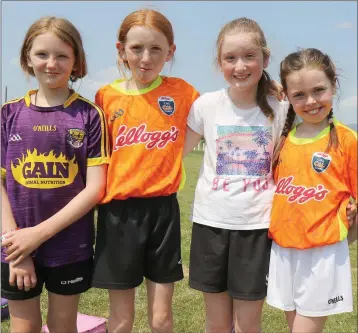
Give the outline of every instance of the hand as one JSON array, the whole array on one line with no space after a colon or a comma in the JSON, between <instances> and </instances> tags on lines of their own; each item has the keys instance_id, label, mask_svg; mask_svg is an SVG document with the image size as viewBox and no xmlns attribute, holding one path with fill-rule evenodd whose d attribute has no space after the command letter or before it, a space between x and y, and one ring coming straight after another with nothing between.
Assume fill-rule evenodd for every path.
<instances>
[{"instance_id":1,"label":"hand","mask_svg":"<svg viewBox=\"0 0 358 333\"><path fill-rule=\"evenodd\" d=\"M6 247L5 254L6 252L7 256L5 260L10 262L12 261L15 266L21 262L42 244L41 235L36 227L29 227L7 233L5 240L2 241L2 247Z\"/></svg>"},{"instance_id":2,"label":"hand","mask_svg":"<svg viewBox=\"0 0 358 333\"><path fill-rule=\"evenodd\" d=\"M346 213L347 217L350 227L352 227L353 223L357 223L357 207L356 203L352 202L349 202L346 208Z\"/></svg>"},{"instance_id":3,"label":"hand","mask_svg":"<svg viewBox=\"0 0 358 333\"><path fill-rule=\"evenodd\" d=\"M9 282L12 287L17 285L18 289L27 291L36 286L37 280L34 265L32 258L29 256L24 258L22 262L15 266L12 261L9 265L9 272L10 270L9 278Z\"/></svg>"},{"instance_id":4,"label":"hand","mask_svg":"<svg viewBox=\"0 0 358 333\"><path fill-rule=\"evenodd\" d=\"M269 89L269 94L275 97L280 101L283 101L286 97L286 96L283 91L283 88L281 84L274 80L271 81L271 86Z\"/></svg>"}]
</instances>

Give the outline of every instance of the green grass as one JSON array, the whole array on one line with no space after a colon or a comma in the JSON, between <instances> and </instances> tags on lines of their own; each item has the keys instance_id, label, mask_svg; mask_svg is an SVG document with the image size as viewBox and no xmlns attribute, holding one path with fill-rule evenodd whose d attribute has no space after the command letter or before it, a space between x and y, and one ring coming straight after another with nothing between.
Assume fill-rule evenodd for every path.
<instances>
[{"instance_id":1,"label":"green grass","mask_svg":"<svg viewBox=\"0 0 358 333\"><path fill-rule=\"evenodd\" d=\"M191 289L188 286L188 274L189 256L191 232L191 224L189 217L191 206L202 157L202 153L198 152L192 152L185 160L187 175L187 181L185 189L179 193L179 199L181 211L182 227L182 257L185 277L184 280L176 284L174 299L174 310L175 332L192 333L204 332L204 310L203 301L201 293ZM353 285L354 313L344 314L332 316L328 319L324 332L328 333L340 333L357 332L357 242L350 248L351 258ZM108 296L106 291L99 289L92 289L85 293L81 298L79 311L83 313L103 317L108 317ZM268 333L289 333L285 320L283 312L275 309L265 304L263 314L263 332ZM144 284L138 288L136 300L136 317L134 327L134 332L150 332L147 325L146 308L146 294ZM43 321L46 322L46 301L47 295L44 291L41 304L43 313ZM6 333L9 332L9 321L5 321L1 325L2 332Z\"/></svg>"}]
</instances>

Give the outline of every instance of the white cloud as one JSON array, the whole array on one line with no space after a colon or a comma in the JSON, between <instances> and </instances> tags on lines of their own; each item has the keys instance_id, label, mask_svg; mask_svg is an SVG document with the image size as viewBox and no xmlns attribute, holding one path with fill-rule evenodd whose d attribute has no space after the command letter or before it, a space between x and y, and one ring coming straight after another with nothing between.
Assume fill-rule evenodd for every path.
<instances>
[{"instance_id":1,"label":"white cloud","mask_svg":"<svg viewBox=\"0 0 358 333\"><path fill-rule=\"evenodd\" d=\"M337 24L336 27L340 29L352 29L354 26L355 25L351 22L345 21L347 22L342 22Z\"/></svg>"},{"instance_id":2,"label":"white cloud","mask_svg":"<svg viewBox=\"0 0 358 333\"><path fill-rule=\"evenodd\" d=\"M354 96L350 96L344 99L340 104L342 108L357 108L357 97L355 94Z\"/></svg>"}]
</instances>

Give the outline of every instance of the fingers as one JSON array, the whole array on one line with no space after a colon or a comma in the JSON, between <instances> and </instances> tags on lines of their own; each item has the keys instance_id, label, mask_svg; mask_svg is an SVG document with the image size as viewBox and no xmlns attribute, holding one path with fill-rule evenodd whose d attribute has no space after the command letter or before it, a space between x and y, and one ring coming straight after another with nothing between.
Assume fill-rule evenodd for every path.
<instances>
[{"instance_id":1,"label":"fingers","mask_svg":"<svg viewBox=\"0 0 358 333\"><path fill-rule=\"evenodd\" d=\"M37 279L35 271L34 273L33 271L30 275L31 288L34 288L35 287L37 283Z\"/></svg>"},{"instance_id":2,"label":"fingers","mask_svg":"<svg viewBox=\"0 0 358 333\"><path fill-rule=\"evenodd\" d=\"M14 265L20 263L18 262L17 261L17 257L20 256L20 252L19 251L15 251L13 252L4 259L9 262L14 261ZM16 258L16 262L15 260Z\"/></svg>"},{"instance_id":3,"label":"fingers","mask_svg":"<svg viewBox=\"0 0 358 333\"><path fill-rule=\"evenodd\" d=\"M24 280L23 276L19 275L17 275L16 280L17 282L17 286L19 290L23 290L24 284Z\"/></svg>"},{"instance_id":4,"label":"fingers","mask_svg":"<svg viewBox=\"0 0 358 333\"><path fill-rule=\"evenodd\" d=\"M9 280L9 284L12 286L15 286L16 276L12 271L10 268Z\"/></svg>"},{"instance_id":5,"label":"fingers","mask_svg":"<svg viewBox=\"0 0 358 333\"><path fill-rule=\"evenodd\" d=\"M16 259L16 255L14 255L14 259L9 259L10 261L13 260L13 266L15 266L21 263L26 257L23 254L19 255ZM7 258L4 259L7 260ZM10 258L9 256L8 258Z\"/></svg>"},{"instance_id":6,"label":"fingers","mask_svg":"<svg viewBox=\"0 0 358 333\"><path fill-rule=\"evenodd\" d=\"M30 277L29 275L25 275L23 279L24 290L27 291L29 291L31 286L31 282Z\"/></svg>"}]
</instances>

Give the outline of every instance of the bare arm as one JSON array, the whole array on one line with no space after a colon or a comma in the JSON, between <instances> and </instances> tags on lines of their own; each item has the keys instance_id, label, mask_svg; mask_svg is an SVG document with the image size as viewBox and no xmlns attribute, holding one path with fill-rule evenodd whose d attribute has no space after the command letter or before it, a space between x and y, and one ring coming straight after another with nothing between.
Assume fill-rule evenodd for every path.
<instances>
[{"instance_id":1,"label":"bare arm","mask_svg":"<svg viewBox=\"0 0 358 333\"><path fill-rule=\"evenodd\" d=\"M105 193L106 175L107 165L102 165L98 166L92 166L87 168L87 172L86 187L64 207L53 216L34 227L22 229L12 233L3 243L3 246L8 246L6 253L8 254L7 261L15 260L14 265L20 263L23 259L44 242L59 232L75 222L93 208L103 197Z\"/></svg>"},{"instance_id":2,"label":"bare arm","mask_svg":"<svg viewBox=\"0 0 358 333\"><path fill-rule=\"evenodd\" d=\"M203 136L194 131L188 126L187 125L186 132L185 141L183 151L183 158L189 153L193 150L193 149L200 141L202 137Z\"/></svg>"}]
</instances>

